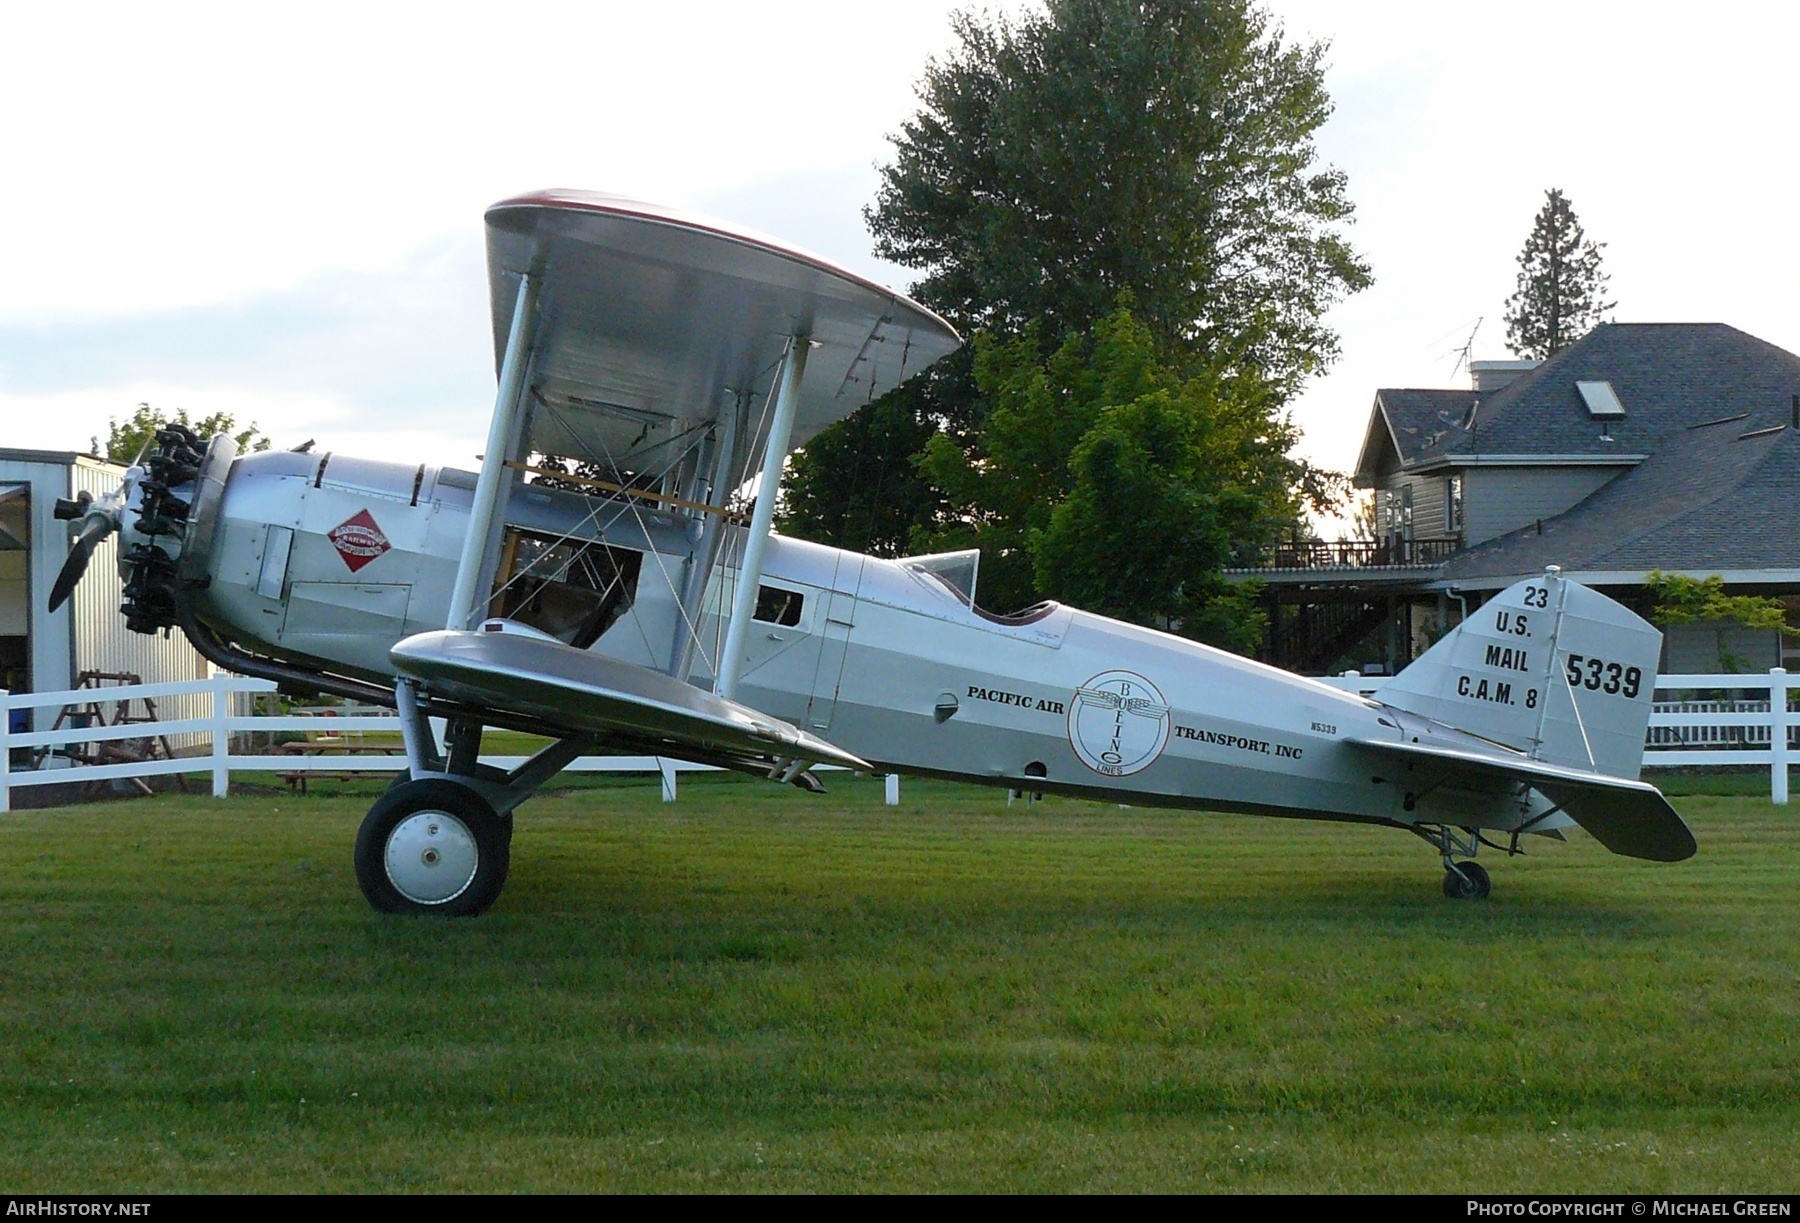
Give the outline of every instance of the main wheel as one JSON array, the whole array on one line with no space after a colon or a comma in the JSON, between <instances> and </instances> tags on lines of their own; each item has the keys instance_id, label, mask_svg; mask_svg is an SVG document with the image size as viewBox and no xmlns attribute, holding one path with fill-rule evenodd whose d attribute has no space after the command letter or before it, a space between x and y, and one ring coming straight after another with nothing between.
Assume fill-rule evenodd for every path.
<instances>
[{"instance_id":1,"label":"main wheel","mask_svg":"<svg viewBox=\"0 0 1800 1223\"><path fill-rule=\"evenodd\" d=\"M1443 886L1445 896L1454 899L1482 900L1487 898L1491 891L1491 879L1485 868L1472 861L1458 864L1446 870Z\"/></svg>"},{"instance_id":2,"label":"main wheel","mask_svg":"<svg viewBox=\"0 0 1800 1223\"><path fill-rule=\"evenodd\" d=\"M468 787L443 779L427 779L397 784L376 801L360 827L355 843L354 864L359 885L370 905L379 912L466 916L482 913L500 896L509 868L509 840L506 824L485 799Z\"/></svg>"},{"instance_id":3,"label":"main wheel","mask_svg":"<svg viewBox=\"0 0 1800 1223\"><path fill-rule=\"evenodd\" d=\"M506 771L493 766L477 765L476 777L505 783L507 779ZM506 846L510 850L514 829L513 813L509 811L499 817ZM412 781L410 768L403 768L393 777L385 793L389 793Z\"/></svg>"}]
</instances>

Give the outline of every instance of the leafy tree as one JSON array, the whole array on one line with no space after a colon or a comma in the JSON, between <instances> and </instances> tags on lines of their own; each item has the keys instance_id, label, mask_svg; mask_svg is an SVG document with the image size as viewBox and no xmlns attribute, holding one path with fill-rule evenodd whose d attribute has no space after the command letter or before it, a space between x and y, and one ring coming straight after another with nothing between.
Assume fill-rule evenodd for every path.
<instances>
[{"instance_id":1,"label":"leafy tree","mask_svg":"<svg viewBox=\"0 0 1800 1223\"><path fill-rule=\"evenodd\" d=\"M1588 239L1565 195L1558 189L1550 189L1518 258L1519 270L1515 294L1508 300L1505 318L1508 345L1517 355L1544 360L1586 335L1616 303L1603 300L1609 278L1602 269L1600 252L1604 246Z\"/></svg>"},{"instance_id":2,"label":"leafy tree","mask_svg":"<svg viewBox=\"0 0 1800 1223\"><path fill-rule=\"evenodd\" d=\"M1734 624L1753 629L1775 630L1790 636L1800 635L1800 631L1786 625L1786 607L1779 598L1725 594L1722 576L1716 575L1701 579L1653 570L1645 578L1653 603L1650 619L1659 626L1694 624L1714 625L1717 653L1724 670L1734 673L1743 669L1745 662L1727 650L1725 634Z\"/></svg>"},{"instance_id":3,"label":"leafy tree","mask_svg":"<svg viewBox=\"0 0 1800 1223\"><path fill-rule=\"evenodd\" d=\"M792 456L783 484L777 526L783 533L874 555L898 556L908 550L914 530L937 517L944 508L943 495L918 469L913 459L942 428L949 416L970 401L968 358L959 353L820 434Z\"/></svg>"},{"instance_id":4,"label":"leafy tree","mask_svg":"<svg viewBox=\"0 0 1800 1223\"><path fill-rule=\"evenodd\" d=\"M974 382L990 406L982 429L961 442L942 432L931 437L919 459L919 470L943 495L944 512L937 522L918 529L914 550L930 552L973 547L982 549L982 602L1007 611L1039 599L1031 541L1049 526L1051 514L1074 488L1069 458L1106 403L1125 403L1151 390L1147 334L1127 313L1116 327L1101 326L1090 342L1073 336L1045 360L1038 325L1030 324L1014 339L978 332L974 344Z\"/></svg>"},{"instance_id":5,"label":"leafy tree","mask_svg":"<svg viewBox=\"0 0 1800 1223\"><path fill-rule=\"evenodd\" d=\"M234 416L219 411L194 421L185 409L177 409L172 415L155 409L146 403L139 403L130 416L121 421L109 418L109 433L104 449L97 437L91 438L91 452L121 463L131 463L147 448L154 445L156 431L173 422L190 427L204 441L221 434L230 434L241 452L269 450L271 443L254 423L239 431Z\"/></svg>"},{"instance_id":6,"label":"leafy tree","mask_svg":"<svg viewBox=\"0 0 1800 1223\"><path fill-rule=\"evenodd\" d=\"M1283 424L1272 429L1264 400L1274 392L1249 375L1212 372L1182 375L1159 361L1150 328L1122 306L1084 337L1071 337L1045 359L1034 324L1015 340L977 336L974 374L993 407L978 438L965 447L940 433L928 445L920 469L943 491L951 511L936 529L921 532L914 545L923 552L975 546L983 549L982 601L1007 609L1051 596L1114 616L1243 650L1255 647L1265 626L1252 592L1225 584L1218 572L1242 550L1263 544L1295 516L1303 474L1287 454L1293 438Z\"/></svg>"},{"instance_id":7,"label":"leafy tree","mask_svg":"<svg viewBox=\"0 0 1800 1223\"><path fill-rule=\"evenodd\" d=\"M1290 45L1251 0L1047 0L1045 10L1012 20L962 12L952 19L959 47L926 68L918 89L921 107L894 138L894 158L866 215L880 255L923 273L912 291L967 332L988 329L1003 346L1033 330L1042 357L1107 318L1125 293L1167 362L1177 369L1254 378L1270 414L1337 354L1337 338L1321 321L1329 305L1370 283L1369 270L1342 235L1351 214L1343 173L1317 163L1314 134L1330 113L1319 45ZM878 483L867 471L868 452L889 454L880 487L911 490L909 465L929 455L924 445L902 458L897 417L881 425L855 418L819 435L806 450L834 461L798 457L788 482L787 532L855 545L840 524L876 521L862 497ZM911 436L923 441L943 432L958 449L970 447L993 405L969 377L952 377L911 402ZM895 497L876 540L893 540L904 518L928 533L943 505L923 494ZM845 456L864 455L854 479L845 476ZM1041 527L1048 501L1029 515Z\"/></svg>"},{"instance_id":8,"label":"leafy tree","mask_svg":"<svg viewBox=\"0 0 1800 1223\"><path fill-rule=\"evenodd\" d=\"M1081 606L1125 620L1167 628L1243 652L1255 650L1267 626L1253 591L1231 586L1218 574L1241 544L1266 532L1266 502L1256 489L1232 481L1241 460L1207 399L1194 399L1191 388L1162 389L1106 411L1070 456L1076 484L1069 497L1053 511L1049 528L1034 542L1035 573L1041 587Z\"/></svg>"}]
</instances>

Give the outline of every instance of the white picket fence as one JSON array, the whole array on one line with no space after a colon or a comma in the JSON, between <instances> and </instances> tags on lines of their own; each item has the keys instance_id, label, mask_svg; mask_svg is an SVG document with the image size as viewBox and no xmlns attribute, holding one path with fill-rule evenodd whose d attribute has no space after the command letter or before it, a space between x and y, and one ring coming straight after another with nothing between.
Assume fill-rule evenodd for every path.
<instances>
[{"instance_id":1,"label":"white picket fence","mask_svg":"<svg viewBox=\"0 0 1800 1223\"><path fill-rule=\"evenodd\" d=\"M12 789L40 785L62 785L178 774L209 773L214 797L226 796L232 772L292 774L395 773L407 766L404 754L244 754L232 752L233 739L247 733L300 732L316 736L314 746L323 753L371 732L398 735L401 723L393 711L342 713L323 709L305 713L273 714L233 713L237 695L274 693L274 683L220 673L210 679L15 695L0 688L0 812L10 811ZM66 725L56 730L12 732L13 710L99 704L109 707L120 701L156 700L199 693L212 695L211 716L102 726ZM101 742L152 738L156 736L205 735L211 747L205 754L107 764L77 764L65 753ZM660 773L663 801L675 801L679 772L712 771L711 767L660 757L582 756L566 767L573 772ZM481 762L506 769L518 766L526 757L484 754ZM12 760L15 750L41 767L17 769ZM888 778L887 801L898 803L898 777Z\"/></svg>"},{"instance_id":2,"label":"white picket fence","mask_svg":"<svg viewBox=\"0 0 1800 1223\"><path fill-rule=\"evenodd\" d=\"M406 766L404 755L305 755L232 752L233 735L306 732L353 742L349 736L373 732L398 735L400 722L392 711L340 713L336 710L281 714L234 713L237 695L274 693L274 683L220 673L204 680L40 693L0 693L0 812L9 811L12 788L178 774L210 773L212 794L224 797L232 773L395 773ZM1772 802L1787 804L1789 760L1800 750L1800 711L1789 709L1789 693L1800 681L1778 667L1765 675L1666 675L1657 678L1657 693L1670 695L1654 703L1646 742L1645 769L1709 766L1765 766L1770 770ZM12 711L163 698L196 693L211 694L213 713L207 717L102 726L67 726L47 731L11 732ZM207 754L99 765L73 763L66 754L71 749L106 741L139 740L155 736L201 735L210 744ZM710 767L659 757L583 756L567 766L571 772L659 773L664 801L675 801L679 772L712 771ZM1347 690L1378 696L1384 677L1343 676L1324 681ZM510 769L524 762L524 756L482 756L482 763ZM886 777L886 802L899 803L899 777ZM13 752L36 759L41 768L13 768ZM1680 693L1761 693L1749 696L1683 697Z\"/></svg>"}]
</instances>

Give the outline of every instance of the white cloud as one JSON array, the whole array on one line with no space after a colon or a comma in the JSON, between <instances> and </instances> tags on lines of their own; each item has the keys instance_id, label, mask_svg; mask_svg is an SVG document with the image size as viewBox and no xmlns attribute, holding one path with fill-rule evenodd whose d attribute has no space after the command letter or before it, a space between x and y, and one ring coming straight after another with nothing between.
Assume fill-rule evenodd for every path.
<instances>
[{"instance_id":1,"label":"white cloud","mask_svg":"<svg viewBox=\"0 0 1800 1223\"><path fill-rule=\"evenodd\" d=\"M477 230L418 245L379 271L324 270L290 286L225 301L119 314L0 324L0 418L9 422L2 445L78 449L139 402L203 415L220 409L257 424L281 446L315 437L323 448L370 454L398 454L467 465L484 437L495 381L484 256ZM875 279L904 283L907 272L873 259L858 210L876 178L873 169L839 166L795 172L703 201L707 211L790 237Z\"/></svg>"},{"instance_id":2,"label":"white cloud","mask_svg":"<svg viewBox=\"0 0 1800 1223\"><path fill-rule=\"evenodd\" d=\"M138 402L203 414L224 409L242 421L255 421L279 443L291 444L312 433L331 448L365 448L372 434L399 426L452 438L484 437L493 381L484 270L479 246L457 238L428 244L381 272L322 271L289 289L250 295L234 301L103 317L0 326L0 404L8 421L7 444L76 448Z\"/></svg>"},{"instance_id":3,"label":"white cloud","mask_svg":"<svg viewBox=\"0 0 1800 1223\"><path fill-rule=\"evenodd\" d=\"M672 0L652 6L557 0L519 0L502 10L469 4L314 3L303 6L63 3L10 12L0 64L0 112L8 115L8 175L17 188L0 197L0 231L9 273L0 283L0 319L192 305L299 283L322 267L376 269L415 244L443 233L479 234L481 208L520 191L553 186L590 187L676 204L798 170L873 160L911 106L911 85L927 56L948 44L948 0L865 6L807 0L751 5Z\"/></svg>"}]
</instances>

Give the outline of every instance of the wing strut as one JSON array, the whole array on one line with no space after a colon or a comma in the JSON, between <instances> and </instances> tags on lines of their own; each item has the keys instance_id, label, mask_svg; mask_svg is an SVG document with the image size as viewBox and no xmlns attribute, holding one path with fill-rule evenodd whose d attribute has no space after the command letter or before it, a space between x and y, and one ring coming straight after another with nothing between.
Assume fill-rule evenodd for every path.
<instances>
[{"instance_id":1,"label":"wing strut","mask_svg":"<svg viewBox=\"0 0 1800 1223\"><path fill-rule=\"evenodd\" d=\"M784 360L779 390L770 427L754 511L737 579L731 616L717 674L716 694L728 700L735 700L757 598L780 483L798 403L800 387L812 341L806 334L791 337Z\"/></svg>"},{"instance_id":2,"label":"wing strut","mask_svg":"<svg viewBox=\"0 0 1800 1223\"><path fill-rule=\"evenodd\" d=\"M688 680L698 639L703 599L730 524L722 509L707 513L702 524L702 537L692 553L681 599L669 674L684 682ZM725 416L723 437L715 439L711 480L704 497L693 499L722 507L728 499L743 419L748 414L748 396L740 393Z\"/></svg>"},{"instance_id":3,"label":"wing strut","mask_svg":"<svg viewBox=\"0 0 1800 1223\"><path fill-rule=\"evenodd\" d=\"M451 631L471 628L478 615L484 615L497 561L498 538L504 511L503 482L517 478L507 464L524 433L526 406L525 383L536 326L537 277L522 275L501 367L494 411L446 623Z\"/></svg>"}]
</instances>

